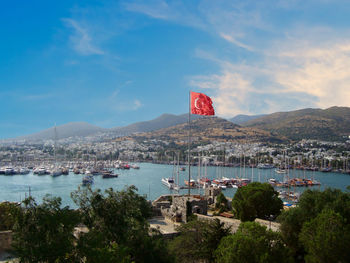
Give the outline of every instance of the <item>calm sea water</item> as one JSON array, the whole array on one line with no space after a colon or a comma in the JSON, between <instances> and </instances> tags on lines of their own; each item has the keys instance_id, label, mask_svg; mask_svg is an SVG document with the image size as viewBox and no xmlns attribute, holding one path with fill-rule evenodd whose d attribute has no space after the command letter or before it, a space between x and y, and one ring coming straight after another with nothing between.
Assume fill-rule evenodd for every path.
<instances>
[{"instance_id":1,"label":"calm sea water","mask_svg":"<svg viewBox=\"0 0 350 263\"><path fill-rule=\"evenodd\" d=\"M39 176L31 173L27 175L20 175L8 176L0 175L0 201L21 201L28 195L29 187L31 190L31 194L38 202L47 194L61 197L63 205L75 206L70 197L70 193L78 188L82 181L82 175L76 175L72 173L53 178L51 175ZM131 185L135 185L138 189L139 194L146 195L148 199L155 200L159 195L171 193L169 189L161 184L161 178L166 177L171 177L173 174L174 167L170 165L164 165L145 163L139 163L140 170L115 170L115 173L119 174L118 178L103 179L101 176L94 176L95 180L92 189L98 188L103 190L111 187L117 190L121 190L126 186ZM266 182L268 179L273 178L283 181L283 175L275 173L273 169L263 170L262 169L218 167L207 167L206 173L208 178L212 179L222 177L242 177L252 179L256 181ZM350 185L350 175L335 173L326 173L305 171L291 170L289 176L294 177L312 178L320 182L322 186L314 186L313 189L325 189L326 187L337 188L345 191L347 186ZM183 181L188 179L188 171L180 171L180 185L184 185ZM237 189L232 188L224 190L224 194L228 197L233 197ZM192 178L196 179L198 174L198 167L191 167ZM299 187L291 190L298 192L305 191L306 187ZM199 193L198 188L190 192L193 193ZM189 190L182 190L179 192L185 194ZM203 167L202 173L204 176L205 172ZM202 194L204 189L201 189Z\"/></svg>"}]
</instances>

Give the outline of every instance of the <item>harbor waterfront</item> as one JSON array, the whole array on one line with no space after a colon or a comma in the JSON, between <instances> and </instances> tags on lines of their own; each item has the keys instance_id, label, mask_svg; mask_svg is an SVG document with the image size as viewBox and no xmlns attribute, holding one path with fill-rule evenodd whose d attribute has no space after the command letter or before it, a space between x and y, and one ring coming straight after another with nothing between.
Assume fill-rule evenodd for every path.
<instances>
[{"instance_id":1,"label":"harbor waterfront","mask_svg":"<svg viewBox=\"0 0 350 263\"><path fill-rule=\"evenodd\" d=\"M5 201L19 202L29 195L33 196L39 203L45 195L49 194L62 198L62 204L74 208L75 205L70 197L70 193L82 185L82 179L84 175L71 172L67 175L63 175L55 177L48 175L37 176L31 172L26 175L14 175L12 176L0 175L0 202ZM288 178L310 178L321 183L320 185L305 187L290 187L289 190L297 193L301 193L307 189L318 189L322 190L328 187L336 188L346 192L346 187L350 185L350 175L346 174L329 172L330 173L324 173L316 171L290 170L288 174L277 174L274 169L264 169L236 167L222 167L208 166L206 173L202 167L202 177L213 179L225 177L232 178L246 178L252 181L268 182L269 179L274 178L280 181L284 181ZM162 194L177 193L176 191L170 190L162 184L161 179L165 177L172 177L176 178L173 165L169 165L146 163L138 163L139 169L121 170L115 169L114 173L120 175L116 178L103 179L101 175L94 176L93 189L106 189L112 187L113 189L120 190L126 186L135 185L138 189L139 194L146 195L148 199L154 200ZM188 170L180 171L179 178L180 185L184 185L184 180L188 179ZM228 188L222 191L228 197L233 197L238 188ZM198 180L198 167L193 166L191 170L192 179ZM203 193L204 189L192 189L191 193L196 194ZM188 189L180 189L179 194L186 194ZM281 188L286 191L288 188Z\"/></svg>"}]
</instances>

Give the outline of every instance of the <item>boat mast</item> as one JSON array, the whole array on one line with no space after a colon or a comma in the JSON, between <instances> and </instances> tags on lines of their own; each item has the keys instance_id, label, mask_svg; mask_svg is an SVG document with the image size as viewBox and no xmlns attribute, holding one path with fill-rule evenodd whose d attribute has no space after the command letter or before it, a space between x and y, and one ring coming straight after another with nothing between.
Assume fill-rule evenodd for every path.
<instances>
[{"instance_id":1,"label":"boat mast","mask_svg":"<svg viewBox=\"0 0 350 263\"><path fill-rule=\"evenodd\" d=\"M190 152L191 135L191 101L191 91L189 91L189 106L188 123L188 196L190 196L190 191L191 183L190 185L191 175L191 171L190 158L191 150Z\"/></svg>"},{"instance_id":2,"label":"boat mast","mask_svg":"<svg viewBox=\"0 0 350 263\"><path fill-rule=\"evenodd\" d=\"M179 156L180 152L178 152L177 155L177 182L178 192L180 188L179 183Z\"/></svg>"},{"instance_id":3,"label":"boat mast","mask_svg":"<svg viewBox=\"0 0 350 263\"><path fill-rule=\"evenodd\" d=\"M198 186L198 193L200 196L200 186L201 170L201 157L198 152L198 174L197 178Z\"/></svg>"},{"instance_id":4,"label":"boat mast","mask_svg":"<svg viewBox=\"0 0 350 263\"><path fill-rule=\"evenodd\" d=\"M54 154L55 166L55 170L57 166L56 150L57 142L57 135L56 124L55 122L54 131Z\"/></svg>"}]
</instances>

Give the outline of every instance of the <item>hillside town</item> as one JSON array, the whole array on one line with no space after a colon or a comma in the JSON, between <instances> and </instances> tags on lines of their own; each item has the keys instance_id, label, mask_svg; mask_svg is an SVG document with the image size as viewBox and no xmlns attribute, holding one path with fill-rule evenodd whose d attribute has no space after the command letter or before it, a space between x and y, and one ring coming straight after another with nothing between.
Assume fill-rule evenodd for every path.
<instances>
[{"instance_id":1,"label":"hillside town","mask_svg":"<svg viewBox=\"0 0 350 263\"><path fill-rule=\"evenodd\" d=\"M249 143L245 144L230 142L225 142L213 141L213 142L195 146L191 151L195 159L194 165L198 156L202 156L207 158L208 165L223 165L227 166L241 164L256 166L262 163L272 164L277 167L281 166L288 158L288 164L294 166L316 166L320 169L326 167L330 167L335 171L347 171L350 154L350 141L344 142L329 142L314 140L302 140L296 143L285 144ZM87 161L110 160L118 160L139 162L172 163L175 154L180 153L180 163L185 163L187 159L187 151L186 147L166 141L158 140L153 140L138 142L136 140L128 139L130 140L111 141L88 143L90 142L78 142L62 144L58 145L56 151L56 160L61 162L68 161ZM34 144L20 143L0 146L0 166L15 165L22 162L27 163L49 162L54 160L54 143L51 139L41 144Z\"/></svg>"}]
</instances>

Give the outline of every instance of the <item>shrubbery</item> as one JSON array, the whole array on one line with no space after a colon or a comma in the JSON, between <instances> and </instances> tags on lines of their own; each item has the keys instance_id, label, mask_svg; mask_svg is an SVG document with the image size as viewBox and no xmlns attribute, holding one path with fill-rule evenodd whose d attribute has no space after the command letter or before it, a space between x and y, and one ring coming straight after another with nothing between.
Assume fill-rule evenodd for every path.
<instances>
[{"instance_id":1,"label":"shrubbery","mask_svg":"<svg viewBox=\"0 0 350 263\"><path fill-rule=\"evenodd\" d=\"M13 247L22 262L101 262L105 263L122 262L255 262L350 262L348 250L350 246L350 193L329 189L322 192L308 190L303 193L298 206L283 212L277 219L281 223L280 232L274 232L254 222L243 222L234 234L218 220L201 221L196 218L179 227L179 236L168 242L155 231L151 231L147 220L151 215L150 205L144 197L138 195L136 187L130 187L121 191L107 190L103 193L99 190L93 192L90 188L80 189L72 193L72 198L80 209L72 210L67 207L61 208L61 198L46 197L40 205L32 198L25 199L21 208L14 205L0 205L0 223L3 228L13 228L14 234ZM238 190L232 202L235 215L245 221L269 215L277 216L281 211L281 201L276 199L276 193L269 185L253 183ZM83 224L88 228L88 232L80 234L80 238L74 235L75 227ZM218 197L217 207L227 209L224 195Z\"/></svg>"}]
</instances>

